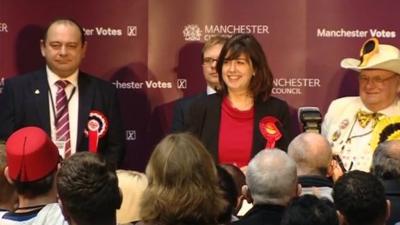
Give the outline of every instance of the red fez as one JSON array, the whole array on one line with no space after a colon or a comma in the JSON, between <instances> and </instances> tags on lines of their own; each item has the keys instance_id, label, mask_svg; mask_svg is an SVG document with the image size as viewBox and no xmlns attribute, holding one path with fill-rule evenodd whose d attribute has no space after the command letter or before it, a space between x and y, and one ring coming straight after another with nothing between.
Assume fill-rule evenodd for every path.
<instances>
[{"instance_id":1,"label":"red fez","mask_svg":"<svg viewBox=\"0 0 400 225\"><path fill-rule=\"evenodd\" d=\"M25 127L13 133L8 139L6 143L7 163L10 178L17 181L24 182L30 182L42 179L51 174L57 167L59 160L59 155L58 150L45 131L37 127Z\"/></svg>"}]
</instances>

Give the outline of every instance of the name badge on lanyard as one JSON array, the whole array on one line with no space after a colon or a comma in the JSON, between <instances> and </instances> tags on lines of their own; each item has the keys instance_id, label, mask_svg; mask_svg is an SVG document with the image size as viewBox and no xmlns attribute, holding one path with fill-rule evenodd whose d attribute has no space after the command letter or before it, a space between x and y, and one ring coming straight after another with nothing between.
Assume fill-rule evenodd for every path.
<instances>
[{"instance_id":1,"label":"name badge on lanyard","mask_svg":"<svg viewBox=\"0 0 400 225\"><path fill-rule=\"evenodd\" d=\"M63 156L64 159L66 146L66 141L54 141L54 143L58 149L59 150L59 154Z\"/></svg>"}]
</instances>

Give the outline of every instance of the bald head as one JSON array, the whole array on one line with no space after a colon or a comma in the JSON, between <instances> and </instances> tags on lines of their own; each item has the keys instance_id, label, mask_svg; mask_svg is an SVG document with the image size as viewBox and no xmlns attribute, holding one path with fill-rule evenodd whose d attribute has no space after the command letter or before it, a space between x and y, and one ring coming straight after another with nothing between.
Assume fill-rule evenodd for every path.
<instances>
[{"instance_id":1,"label":"bald head","mask_svg":"<svg viewBox=\"0 0 400 225\"><path fill-rule=\"evenodd\" d=\"M300 176L307 175L318 175L323 176L327 175L328 167L332 160L332 151L328 141L321 135L316 133L306 132L307 133L302 133L292 140L288 147L288 155L296 162L298 175Z\"/></svg>"},{"instance_id":2,"label":"bald head","mask_svg":"<svg viewBox=\"0 0 400 225\"><path fill-rule=\"evenodd\" d=\"M378 177L382 179L396 179L400 178L400 141L387 141L378 145L374 153L371 168L371 173Z\"/></svg>"},{"instance_id":3,"label":"bald head","mask_svg":"<svg viewBox=\"0 0 400 225\"><path fill-rule=\"evenodd\" d=\"M256 155L250 162L247 169L246 178L246 182L249 188L255 204L263 204L268 203L273 204L286 205L297 193L297 179L296 166L294 161L286 155L284 151L277 149L271 150L263 150Z\"/></svg>"},{"instance_id":4,"label":"bald head","mask_svg":"<svg viewBox=\"0 0 400 225\"><path fill-rule=\"evenodd\" d=\"M80 36L80 40L82 44L86 42L86 37L85 39L84 31L81 25L73 19L71 18L59 18L61 19L56 19L51 22L50 23L47 27L43 36L44 45L46 43L49 31L54 25L58 25L60 24L74 26L79 30Z\"/></svg>"}]
</instances>

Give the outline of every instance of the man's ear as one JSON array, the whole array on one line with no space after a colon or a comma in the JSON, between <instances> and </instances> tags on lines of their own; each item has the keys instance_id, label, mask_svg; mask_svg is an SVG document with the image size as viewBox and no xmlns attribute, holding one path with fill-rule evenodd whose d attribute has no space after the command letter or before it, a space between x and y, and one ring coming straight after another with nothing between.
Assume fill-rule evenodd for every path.
<instances>
[{"instance_id":1,"label":"man's ear","mask_svg":"<svg viewBox=\"0 0 400 225\"><path fill-rule=\"evenodd\" d=\"M243 185L242 188L242 194L248 203L253 203L253 199L249 190L249 189L247 185Z\"/></svg>"},{"instance_id":2,"label":"man's ear","mask_svg":"<svg viewBox=\"0 0 400 225\"><path fill-rule=\"evenodd\" d=\"M40 46L41 54L44 58L45 56L45 46L46 48L45 43L43 39L40 40Z\"/></svg>"},{"instance_id":3,"label":"man's ear","mask_svg":"<svg viewBox=\"0 0 400 225\"><path fill-rule=\"evenodd\" d=\"M4 175L8 182L9 182L12 186L14 182L13 181L10 177L9 174L9 170L7 165L4 170Z\"/></svg>"},{"instance_id":4,"label":"man's ear","mask_svg":"<svg viewBox=\"0 0 400 225\"><path fill-rule=\"evenodd\" d=\"M331 177L333 176L334 164L333 160L331 160L327 167L327 172L326 177Z\"/></svg>"},{"instance_id":5,"label":"man's ear","mask_svg":"<svg viewBox=\"0 0 400 225\"><path fill-rule=\"evenodd\" d=\"M397 92L399 95L400 91L400 81L398 80L397 79L398 83L397 88ZM398 74L397 73L397 75L398 75Z\"/></svg>"},{"instance_id":6,"label":"man's ear","mask_svg":"<svg viewBox=\"0 0 400 225\"><path fill-rule=\"evenodd\" d=\"M296 196L295 197L301 196L302 192L302 187L300 183L297 184Z\"/></svg>"},{"instance_id":7,"label":"man's ear","mask_svg":"<svg viewBox=\"0 0 400 225\"><path fill-rule=\"evenodd\" d=\"M86 55L88 42L86 40L83 44L82 42L82 46L83 52L82 50L83 54L82 52L82 58L85 58Z\"/></svg>"}]
</instances>

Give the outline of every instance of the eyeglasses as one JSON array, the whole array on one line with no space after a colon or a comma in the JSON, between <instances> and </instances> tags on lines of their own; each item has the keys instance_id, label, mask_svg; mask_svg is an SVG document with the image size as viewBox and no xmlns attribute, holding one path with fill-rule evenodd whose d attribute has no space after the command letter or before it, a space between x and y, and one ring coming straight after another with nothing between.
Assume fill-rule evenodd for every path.
<instances>
[{"instance_id":1,"label":"eyeglasses","mask_svg":"<svg viewBox=\"0 0 400 225\"><path fill-rule=\"evenodd\" d=\"M203 65L207 65L211 66L212 65L218 61L219 60L214 58L208 57L207 57L203 59Z\"/></svg>"},{"instance_id":2,"label":"eyeglasses","mask_svg":"<svg viewBox=\"0 0 400 225\"><path fill-rule=\"evenodd\" d=\"M359 78L360 83L365 84L367 84L369 82L380 85L384 83L384 82L389 80L397 76L397 74L392 74L391 76L384 78L383 78L379 76L371 77L360 75Z\"/></svg>"},{"instance_id":3,"label":"eyeglasses","mask_svg":"<svg viewBox=\"0 0 400 225\"><path fill-rule=\"evenodd\" d=\"M360 51L360 63L359 67L365 66L373 55L379 52L379 42L377 38L371 38L364 43Z\"/></svg>"}]
</instances>

